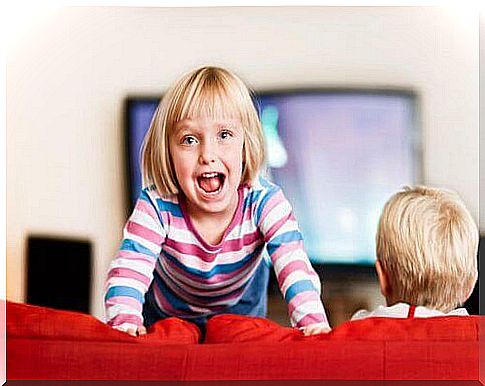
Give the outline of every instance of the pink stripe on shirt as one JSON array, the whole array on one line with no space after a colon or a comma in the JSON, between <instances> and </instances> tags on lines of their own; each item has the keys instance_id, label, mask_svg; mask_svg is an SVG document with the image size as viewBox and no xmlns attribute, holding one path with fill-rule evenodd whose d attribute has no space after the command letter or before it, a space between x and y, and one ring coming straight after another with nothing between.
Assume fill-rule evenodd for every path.
<instances>
[{"instance_id":1,"label":"pink stripe on shirt","mask_svg":"<svg viewBox=\"0 0 485 386\"><path fill-rule=\"evenodd\" d=\"M267 232L265 236L265 241L268 242L281 227L283 225L288 221L288 216L284 216L274 223L271 227Z\"/></svg>"},{"instance_id":2,"label":"pink stripe on shirt","mask_svg":"<svg viewBox=\"0 0 485 386\"><path fill-rule=\"evenodd\" d=\"M125 314L121 313L117 315L114 318L107 322L109 325L116 326L120 325L124 323L128 323L133 324L137 326L141 326L143 325L143 321L141 317L141 316L130 314Z\"/></svg>"},{"instance_id":3,"label":"pink stripe on shirt","mask_svg":"<svg viewBox=\"0 0 485 386\"><path fill-rule=\"evenodd\" d=\"M106 303L107 307L108 307L121 304L129 306L131 308L140 312L142 311L142 304L137 300L133 298L124 296L114 296L106 301Z\"/></svg>"},{"instance_id":4,"label":"pink stripe on shirt","mask_svg":"<svg viewBox=\"0 0 485 386\"><path fill-rule=\"evenodd\" d=\"M138 200L135 205L135 209L140 211L146 214L154 219L158 220L158 217L156 212L154 208L151 203L149 203L144 200Z\"/></svg>"},{"instance_id":5,"label":"pink stripe on shirt","mask_svg":"<svg viewBox=\"0 0 485 386\"><path fill-rule=\"evenodd\" d=\"M154 258L148 255L146 255L142 253L128 250L119 250L117 255L116 258L121 258L133 261L140 261L144 262L149 266L153 266L155 262Z\"/></svg>"},{"instance_id":6,"label":"pink stripe on shirt","mask_svg":"<svg viewBox=\"0 0 485 386\"><path fill-rule=\"evenodd\" d=\"M320 323L324 323L328 324L328 322L324 316L325 315L323 315L319 313L310 313L305 316L297 323L297 327L303 327L307 326L311 324Z\"/></svg>"},{"instance_id":7,"label":"pink stripe on shirt","mask_svg":"<svg viewBox=\"0 0 485 386\"><path fill-rule=\"evenodd\" d=\"M291 315L295 309L296 309L302 305L309 302L318 300L321 297L314 291L305 291L300 293L299 293L291 299L290 304L289 302L288 307L289 315Z\"/></svg>"},{"instance_id":8,"label":"pink stripe on shirt","mask_svg":"<svg viewBox=\"0 0 485 386\"><path fill-rule=\"evenodd\" d=\"M281 257L294 252L302 249L303 245L303 243L301 240L297 240L290 243L283 244L276 249L271 256L271 259L274 265L276 265L276 263Z\"/></svg>"},{"instance_id":9,"label":"pink stripe on shirt","mask_svg":"<svg viewBox=\"0 0 485 386\"><path fill-rule=\"evenodd\" d=\"M126 228L130 233L138 236L152 243L157 245L161 245L163 238L160 234L153 231L149 229L144 226L139 224L132 221L128 221Z\"/></svg>"},{"instance_id":10,"label":"pink stripe on shirt","mask_svg":"<svg viewBox=\"0 0 485 386\"><path fill-rule=\"evenodd\" d=\"M279 272L277 277L278 283L279 283L283 284L287 277L291 274L298 271L302 271L306 274L311 275L314 273L310 271L309 271L308 267L304 261L300 260L294 260L286 264L284 268L280 271Z\"/></svg>"},{"instance_id":11,"label":"pink stripe on shirt","mask_svg":"<svg viewBox=\"0 0 485 386\"><path fill-rule=\"evenodd\" d=\"M183 217L171 216L170 217L170 227L172 227L176 229L185 230L189 229L187 227L187 225L185 220Z\"/></svg>"},{"instance_id":12,"label":"pink stripe on shirt","mask_svg":"<svg viewBox=\"0 0 485 386\"><path fill-rule=\"evenodd\" d=\"M111 278L124 278L133 279L138 281L145 285L147 287L149 286L151 279L150 277L145 276L145 275L131 269L127 268L119 268L115 267L110 270L108 274L108 279Z\"/></svg>"},{"instance_id":13,"label":"pink stripe on shirt","mask_svg":"<svg viewBox=\"0 0 485 386\"><path fill-rule=\"evenodd\" d=\"M270 212L278 205L284 201L284 197L281 191L279 191L270 198L264 207L259 220L259 224L262 224L264 221L269 212Z\"/></svg>"},{"instance_id":14,"label":"pink stripe on shirt","mask_svg":"<svg viewBox=\"0 0 485 386\"><path fill-rule=\"evenodd\" d=\"M222 252L234 252L239 250L242 248L252 244L261 238L260 232L256 228L256 230L250 233L245 234L241 237L236 239L229 240L223 245Z\"/></svg>"},{"instance_id":15,"label":"pink stripe on shirt","mask_svg":"<svg viewBox=\"0 0 485 386\"><path fill-rule=\"evenodd\" d=\"M214 252L207 252L199 246L194 244L181 242L167 237L164 247L167 247L179 253L195 256L205 262L213 262L214 260L220 253L235 252L239 251L243 248L252 244L256 241L260 239L260 235L257 230L251 233L243 235L243 237L226 241L223 246L222 249Z\"/></svg>"}]
</instances>

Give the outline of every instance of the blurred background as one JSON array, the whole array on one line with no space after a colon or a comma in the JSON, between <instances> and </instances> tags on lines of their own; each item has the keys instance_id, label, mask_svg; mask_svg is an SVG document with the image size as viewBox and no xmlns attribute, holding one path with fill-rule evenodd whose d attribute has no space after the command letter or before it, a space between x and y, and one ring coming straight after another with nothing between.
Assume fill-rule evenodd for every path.
<instances>
[{"instance_id":1,"label":"blurred background","mask_svg":"<svg viewBox=\"0 0 485 386\"><path fill-rule=\"evenodd\" d=\"M110 261L115 254L138 186L138 146L160 96L181 74L203 64L226 67L238 73L254 92L268 143L270 177L282 186L300 222L309 256L323 280L325 306L334 327L350 317L358 308L373 308L383 303L374 272L374 236L380 209L389 196L404 185L420 183L457 190L478 224L479 218L479 20L477 12L463 8L417 7L321 7L216 7L194 8L67 7L42 10L20 26L7 51L7 299L83 311L103 319L103 284ZM287 326L286 307L273 281L269 293L269 317ZM478 294L476 290L467 306L472 313L478 313Z\"/></svg>"}]
</instances>

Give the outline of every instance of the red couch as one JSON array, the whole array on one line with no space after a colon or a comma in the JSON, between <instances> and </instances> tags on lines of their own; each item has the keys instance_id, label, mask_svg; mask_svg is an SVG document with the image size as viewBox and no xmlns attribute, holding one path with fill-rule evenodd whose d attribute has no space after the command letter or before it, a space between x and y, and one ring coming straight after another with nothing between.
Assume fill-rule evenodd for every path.
<instances>
[{"instance_id":1,"label":"red couch","mask_svg":"<svg viewBox=\"0 0 485 386\"><path fill-rule=\"evenodd\" d=\"M478 316L463 317L459 316L404 320L377 318L343 323L329 334L304 337L298 330L279 326L270 320L232 315L222 315L212 318L208 323L206 336L203 342L197 326L176 318L170 318L156 323L145 337L133 337L111 328L89 315L34 306L7 301L7 380L61 379L157 380L288 380L303 379L362 380L415 379L479 380L479 364L478 325L483 319Z\"/></svg>"}]
</instances>

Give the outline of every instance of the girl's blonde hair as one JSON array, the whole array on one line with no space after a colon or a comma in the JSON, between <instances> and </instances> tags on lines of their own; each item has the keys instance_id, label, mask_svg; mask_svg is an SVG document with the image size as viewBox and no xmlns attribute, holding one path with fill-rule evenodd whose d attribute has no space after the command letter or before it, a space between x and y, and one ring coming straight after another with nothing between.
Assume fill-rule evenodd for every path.
<instances>
[{"instance_id":1,"label":"girl's blonde hair","mask_svg":"<svg viewBox=\"0 0 485 386\"><path fill-rule=\"evenodd\" d=\"M254 179L265 161L265 149L263 132L260 121L249 90L240 78L233 73L223 68L204 66L185 74L169 89L160 102L155 113L143 143L142 156L143 186L154 185L160 195L174 195L179 193L179 187L170 155L169 140L177 123L187 118L204 117L215 119L227 118L238 119L242 126L244 135L243 156L243 166L241 182L250 184Z\"/></svg>"},{"instance_id":2,"label":"girl's blonde hair","mask_svg":"<svg viewBox=\"0 0 485 386\"><path fill-rule=\"evenodd\" d=\"M427 307L447 312L455 308L466 300L477 279L477 265L478 229L472 217L456 193L446 190L420 186L413 188L408 187L392 196L385 205L379 222L376 240L377 244L377 256L390 281L393 300Z\"/></svg>"}]
</instances>

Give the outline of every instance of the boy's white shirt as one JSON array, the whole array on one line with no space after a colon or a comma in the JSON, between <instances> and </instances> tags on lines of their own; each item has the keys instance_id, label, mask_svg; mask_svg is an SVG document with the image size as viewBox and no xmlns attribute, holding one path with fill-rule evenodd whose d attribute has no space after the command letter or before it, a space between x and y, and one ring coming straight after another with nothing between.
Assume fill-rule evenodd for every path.
<instances>
[{"instance_id":1,"label":"boy's white shirt","mask_svg":"<svg viewBox=\"0 0 485 386\"><path fill-rule=\"evenodd\" d=\"M408 316L410 305L405 303L398 303L390 307L380 306L373 311L361 310L357 311L351 318L351 320L358 320L373 317L405 318L409 317ZM414 317L418 317L423 318L439 316L465 316L469 315L465 308L458 308L446 313L436 310L421 306L417 306L414 313Z\"/></svg>"}]
</instances>

